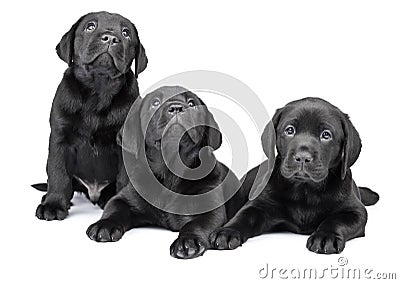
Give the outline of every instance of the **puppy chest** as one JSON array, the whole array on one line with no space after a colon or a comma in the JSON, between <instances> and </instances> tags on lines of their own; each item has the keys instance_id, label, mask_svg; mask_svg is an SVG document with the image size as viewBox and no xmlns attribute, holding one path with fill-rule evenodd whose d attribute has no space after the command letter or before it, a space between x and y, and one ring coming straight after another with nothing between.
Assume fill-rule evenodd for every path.
<instances>
[{"instance_id":1,"label":"puppy chest","mask_svg":"<svg viewBox=\"0 0 400 284\"><path fill-rule=\"evenodd\" d=\"M100 145L95 145L88 143L82 143L76 150L75 161L73 166L74 170L74 174L86 180L114 180L117 173L119 158L118 153L112 148L108 146Z\"/></svg>"},{"instance_id":2,"label":"puppy chest","mask_svg":"<svg viewBox=\"0 0 400 284\"><path fill-rule=\"evenodd\" d=\"M76 138L72 141L77 141L79 145L88 144L94 147L109 145L110 146L116 145L116 139L117 133L120 127L119 125L109 125L101 119L97 117L92 117L91 119L87 118L74 125L73 130L69 133Z\"/></svg>"},{"instance_id":3,"label":"puppy chest","mask_svg":"<svg viewBox=\"0 0 400 284\"><path fill-rule=\"evenodd\" d=\"M293 204L287 207L287 217L290 222L298 228L298 233L309 233L315 230L319 225L326 217L326 212L318 206L313 206L306 204Z\"/></svg>"},{"instance_id":4,"label":"puppy chest","mask_svg":"<svg viewBox=\"0 0 400 284\"><path fill-rule=\"evenodd\" d=\"M124 121L126 114L112 108L100 111L89 109L84 107L76 112L68 115L68 120L70 125L75 131L79 131L83 132L92 133L102 129L108 128L119 129L122 125Z\"/></svg>"}]
</instances>

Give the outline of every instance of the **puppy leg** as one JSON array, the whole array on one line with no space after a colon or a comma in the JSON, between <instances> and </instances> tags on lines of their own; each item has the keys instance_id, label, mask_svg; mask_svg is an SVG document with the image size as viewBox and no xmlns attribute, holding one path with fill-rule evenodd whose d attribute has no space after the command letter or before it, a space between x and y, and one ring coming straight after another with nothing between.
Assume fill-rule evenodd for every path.
<instances>
[{"instance_id":1,"label":"puppy leg","mask_svg":"<svg viewBox=\"0 0 400 284\"><path fill-rule=\"evenodd\" d=\"M66 146L60 146L55 143L51 136L50 140L49 155L47 163L48 185L47 193L37 208L36 213L37 218L45 220L62 220L67 216L73 194L72 184L72 180L67 170L66 162L67 158L67 151Z\"/></svg>"},{"instance_id":2,"label":"puppy leg","mask_svg":"<svg viewBox=\"0 0 400 284\"><path fill-rule=\"evenodd\" d=\"M176 258L189 259L203 255L204 252L211 247L209 240L209 236L212 231L221 226L222 226L226 219L225 210L223 206L206 214L202 214L196 217L181 228L178 238L170 245L170 255Z\"/></svg>"},{"instance_id":3,"label":"puppy leg","mask_svg":"<svg viewBox=\"0 0 400 284\"><path fill-rule=\"evenodd\" d=\"M102 209L104 209L104 208L107 203L116 193L116 183L114 182L110 184L105 188L102 191L98 201L97 202L98 206Z\"/></svg>"},{"instance_id":4,"label":"puppy leg","mask_svg":"<svg viewBox=\"0 0 400 284\"><path fill-rule=\"evenodd\" d=\"M231 249L235 249L243 244L248 238L256 236L271 230L276 223L277 216L274 216L275 212L270 211L271 206L265 204L261 204L255 200L249 202L237 212L235 216L226 224L221 228L216 229L210 236L210 241L213 248L221 250Z\"/></svg>"},{"instance_id":5,"label":"puppy leg","mask_svg":"<svg viewBox=\"0 0 400 284\"><path fill-rule=\"evenodd\" d=\"M352 209L348 211L347 210L330 216L321 223L313 234L309 238L306 245L309 250L316 253L325 254L341 253L345 246L346 241L354 238L364 236L365 227L367 220L367 212L365 208L360 206L360 208Z\"/></svg>"},{"instance_id":6,"label":"puppy leg","mask_svg":"<svg viewBox=\"0 0 400 284\"><path fill-rule=\"evenodd\" d=\"M140 226L145 223L142 214L132 206L132 204L129 200L126 195L130 193L130 191L134 191L133 187L127 186L118 194L109 200L105 206L101 219L95 223L89 226L86 232L87 236L92 240L99 242L110 242L119 241L125 232L134 227Z\"/></svg>"}]
</instances>

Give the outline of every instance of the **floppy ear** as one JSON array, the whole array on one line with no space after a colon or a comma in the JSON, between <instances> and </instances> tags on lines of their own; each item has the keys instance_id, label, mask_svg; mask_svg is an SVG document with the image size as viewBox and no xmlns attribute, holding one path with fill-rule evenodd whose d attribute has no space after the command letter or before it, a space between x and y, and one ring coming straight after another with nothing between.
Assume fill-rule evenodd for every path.
<instances>
[{"instance_id":1,"label":"floppy ear","mask_svg":"<svg viewBox=\"0 0 400 284\"><path fill-rule=\"evenodd\" d=\"M130 153L134 154L136 158L138 158L140 149L142 145L144 137L141 127L141 122L140 117L141 107L143 99L139 96L134 103L133 107L130 111L126 119L124 124L117 135L117 144L122 147L122 149Z\"/></svg>"},{"instance_id":2,"label":"floppy ear","mask_svg":"<svg viewBox=\"0 0 400 284\"><path fill-rule=\"evenodd\" d=\"M362 146L361 141L359 134L350 120L348 115L342 113L342 117L341 121L344 134L344 139L342 149L341 177L343 181L346 176L347 170L355 163L358 158L361 151Z\"/></svg>"},{"instance_id":3,"label":"floppy ear","mask_svg":"<svg viewBox=\"0 0 400 284\"><path fill-rule=\"evenodd\" d=\"M57 54L59 57L61 59L69 65L67 66L71 66L73 65L74 53L74 48L75 32L77 28L81 21L85 16L83 16L74 24L73 24L69 31L63 35L63 36L59 43L57 44L56 49Z\"/></svg>"},{"instance_id":4,"label":"floppy ear","mask_svg":"<svg viewBox=\"0 0 400 284\"><path fill-rule=\"evenodd\" d=\"M198 97L197 98L199 99L201 106L205 108L207 118L206 122L208 126L204 127L206 128L205 132L206 138L206 144L211 147L215 150L216 150L221 147L222 141L222 135L219 129L219 127L213 116L213 115L209 110L205 103Z\"/></svg>"},{"instance_id":5,"label":"floppy ear","mask_svg":"<svg viewBox=\"0 0 400 284\"><path fill-rule=\"evenodd\" d=\"M146 55L145 50L142 44L140 43L139 43L136 49L135 58L135 77L138 78L138 75L143 71L144 71L147 66L148 60L148 59Z\"/></svg>"},{"instance_id":6,"label":"floppy ear","mask_svg":"<svg viewBox=\"0 0 400 284\"><path fill-rule=\"evenodd\" d=\"M279 108L281 109L277 109L274 115L270 121L266 125L262 134L261 139L263 150L266 155L268 159L273 158L275 154L276 138L276 132L275 128L278 126L282 112L283 112L283 108Z\"/></svg>"},{"instance_id":7,"label":"floppy ear","mask_svg":"<svg viewBox=\"0 0 400 284\"><path fill-rule=\"evenodd\" d=\"M145 50L143 46L140 41L139 37L138 32L135 25L132 22L132 25L137 36L137 44L135 48L135 59L135 77L138 78L138 75L147 68L148 59L146 55Z\"/></svg>"},{"instance_id":8,"label":"floppy ear","mask_svg":"<svg viewBox=\"0 0 400 284\"><path fill-rule=\"evenodd\" d=\"M262 134L261 139L263 150L266 155L268 160L260 164L256 177L254 181L251 189L249 193L249 200L253 200L259 195L266 186L273 171L275 163L276 134L275 128L278 126L280 118L284 108L281 108L276 111L273 117L267 124L264 129Z\"/></svg>"},{"instance_id":9,"label":"floppy ear","mask_svg":"<svg viewBox=\"0 0 400 284\"><path fill-rule=\"evenodd\" d=\"M207 109L208 115L207 113L208 118L207 127L206 126L207 136L207 145L211 147L215 150L216 150L221 147L222 141L222 135L219 129L219 127L213 116L211 112Z\"/></svg>"}]
</instances>

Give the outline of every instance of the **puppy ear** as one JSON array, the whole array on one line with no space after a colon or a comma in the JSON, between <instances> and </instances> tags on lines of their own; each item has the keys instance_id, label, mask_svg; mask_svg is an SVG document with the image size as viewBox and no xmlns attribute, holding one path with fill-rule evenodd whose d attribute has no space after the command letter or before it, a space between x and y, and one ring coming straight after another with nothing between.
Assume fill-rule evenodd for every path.
<instances>
[{"instance_id":1,"label":"puppy ear","mask_svg":"<svg viewBox=\"0 0 400 284\"><path fill-rule=\"evenodd\" d=\"M130 153L134 154L136 158L139 156L140 148L142 145L144 137L143 133L142 133L140 116L142 101L144 100L139 96L134 103L133 107L130 111L126 119L124 124L117 135L117 144L122 147L122 149Z\"/></svg>"},{"instance_id":2,"label":"puppy ear","mask_svg":"<svg viewBox=\"0 0 400 284\"><path fill-rule=\"evenodd\" d=\"M252 200L256 198L262 191L266 186L273 171L275 163L276 134L276 128L279 124L280 118L284 108L281 108L276 111L273 117L267 124L264 129L262 134L261 139L263 150L266 155L268 160L260 164L258 171L249 194L249 199Z\"/></svg>"},{"instance_id":3,"label":"puppy ear","mask_svg":"<svg viewBox=\"0 0 400 284\"><path fill-rule=\"evenodd\" d=\"M283 108L279 108L281 109L277 109L274 115L270 121L266 125L262 134L261 139L263 150L269 160L275 156L276 136L276 127L278 126L283 110Z\"/></svg>"},{"instance_id":4,"label":"puppy ear","mask_svg":"<svg viewBox=\"0 0 400 284\"><path fill-rule=\"evenodd\" d=\"M135 60L135 77L138 78L138 75L147 68L148 59L146 55L145 50L142 44L140 43L139 42L137 49L136 47Z\"/></svg>"},{"instance_id":5,"label":"puppy ear","mask_svg":"<svg viewBox=\"0 0 400 284\"><path fill-rule=\"evenodd\" d=\"M341 121L344 134L344 139L342 149L341 177L343 181L346 176L347 170L355 163L358 158L361 151L362 146L361 141L359 134L350 120L347 114L342 113L342 117Z\"/></svg>"},{"instance_id":6,"label":"puppy ear","mask_svg":"<svg viewBox=\"0 0 400 284\"><path fill-rule=\"evenodd\" d=\"M69 31L63 35L63 36L59 43L57 44L56 49L57 54L59 57L61 59L69 65L67 66L71 66L73 65L74 53L74 47L75 33L77 28L81 21L85 16L83 16L74 24L73 24Z\"/></svg>"},{"instance_id":7,"label":"puppy ear","mask_svg":"<svg viewBox=\"0 0 400 284\"><path fill-rule=\"evenodd\" d=\"M132 25L136 34L137 38L137 44L135 47L135 72L135 77L138 78L138 75L143 71L146 69L148 61L145 50L143 46L140 41L139 37L138 32L135 25L132 22Z\"/></svg>"},{"instance_id":8,"label":"puppy ear","mask_svg":"<svg viewBox=\"0 0 400 284\"><path fill-rule=\"evenodd\" d=\"M207 124L208 124L206 132L207 138L207 145L211 147L215 150L216 150L221 147L222 141L222 135L219 129L219 127L213 116L211 112L208 111L208 109L207 108L208 113L208 120Z\"/></svg>"},{"instance_id":9,"label":"puppy ear","mask_svg":"<svg viewBox=\"0 0 400 284\"><path fill-rule=\"evenodd\" d=\"M206 144L211 147L215 150L216 150L221 147L222 141L222 135L220 131L219 127L213 116L213 115L209 110L205 103L199 98L198 98L202 107L204 107L206 112L207 117L207 121L206 122L208 126L204 127L206 128L205 132L206 138Z\"/></svg>"}]
</instances>

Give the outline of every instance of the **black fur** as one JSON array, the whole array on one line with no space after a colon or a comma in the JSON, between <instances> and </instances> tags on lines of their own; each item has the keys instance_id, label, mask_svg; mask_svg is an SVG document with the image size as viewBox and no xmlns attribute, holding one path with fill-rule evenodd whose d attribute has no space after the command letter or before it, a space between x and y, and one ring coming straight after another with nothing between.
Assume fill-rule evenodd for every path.
<instances>
[{"instance_id":1,"label":"black fur","mask_svg":"<svg viewBox=\"0 0 400 284\"><path fill-rule=\"evenodd\" d=\"M80 18L62 38L56 49L59 57L69 65L57 90L52 106L50 117L51 132L49 142L49 153L47 163L47 172L48 178L47 185L40 184L33 187L43 189L47 187L47 192L36 210L36 215L39 219L50 220L62 220L67 216L70 203L74 191L82 191L90 198L92 202L104 207L105 203L116 193L116 181L119 167L121 163L121 149L116 143L116 136L126 117L130 107L139 94L136 77L147 66L147 58L143 47L140 42L135 26L128 20L117 14L112 14L105 12L89 13ZM136 63L136 75L130 68L134 59ZM89 190L88 185L93 185L94 190Z\"/></svg>"},{"instance_id":2,"label":"black fur","mask_svg":"<svg viewBox=\"0 0 400 284\"><path fill-rule=\"evenodd\" d=\"M133 117L128 116L127 123L132 123L131 127L125 127L124 134L120 139L123 148L131 154L132 158L139 160L133 173L135 181L143 189L149 191L158 186L158 182L173 192L189 195L195 195L207 192L222 184L223 193L229 188L239 188L239 181L232 172L228 175L229 168L216 160L211 150L207 154L210 162L216 162L211 172L204 177L196 180L192 180L177 176L167 168L165 161L176 158L168 153L166 157L161 157L161 147L159 142L161 138L165 141L167 148L175 143L179 143L179 154L186 166L193 169L200 166L199 151L206 146L210 146L215 150L220 147L222 140L218 127L211 114L206 110L202 111L198 110L185 117L183 113L188 113L190 107L188 101L192 99L196 106L204 106L203 102L193 93L185 89L177 87L163 87L146 96L141 103L136 102L133 112ZM170 247L170 253L173 257L182 258L192 258L202 255L210 246L208 239L210 233L216 228L223 225L243 204L246 197L240 191L224 205L205 213L194 215L181 215L169 213L161 210L146 202L130 182L120 192L107 203L102 218L88 228L87 235L93 240L100 242L118 241L126 231L139 226L153 225L179 232L179 236ZM168 122L176 119L179 123L184 124L189 119L200 124L200 116L205 117L213 127L197 127L185 132L175 124L167 127ZM156 184L142 174L149 162L151 174L157 178ZM166 200L160 195L156 201L162 203L173 204L174 200ZM175 107L181 109L176 113L169 111L169 107ZM221 196L217 194L210 202L216 202ZM158 107L152 104L154 100L159 100ZM147 128L143 125L143 121L150 121ZM181 133L185 133L181 140L176 139ZM168 92L177 95L167 97ZM167 131L163 137L163 130Z\"/></svg>"},{"instance_id":3,"label":"black fur","mask_svg":"<svg viewBox=\"0 0 400 284\"><path fill-rule=\"evenodd\" d=\"M340 253L344 248L345 242L353 238L364 236L367 214L365 206L376 203L379 197L376 193L367 188L357 188L349 167L354 164L358 157L361 149L361 141L357 132L347 115L326 101L316 98L306 98L288 104L276 112L272 120L273 128L267 126L263 134L263 148L266 153L270 152L272 139L266 138L276 136L277 159L271 173L267 169L265 175L270 173L271 177L259 196L247 202L227 224L213 232L209 240L216 249L234 249L244 243L247 239L264 233L276 231L287 231L303 234L311 234L307 242L307 248L313 252L325 254ZM253 186L258 186L254 182L259 166L248 172L242 179L244 191L249 192Z\"/></svg>"}]
</instances>

